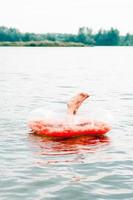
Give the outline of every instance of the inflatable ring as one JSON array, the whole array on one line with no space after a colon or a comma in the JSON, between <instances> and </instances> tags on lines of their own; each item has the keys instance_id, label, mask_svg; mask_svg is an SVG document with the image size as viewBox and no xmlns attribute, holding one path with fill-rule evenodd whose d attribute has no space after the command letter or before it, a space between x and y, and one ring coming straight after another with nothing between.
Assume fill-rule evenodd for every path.
<instances>
[{"instance_id":1,"label":"inflatable ring","mask_svg":"<svg viewBox=\"0 0 133 200\"><path fill-rule=\"evenodd\" d=\"M83 120L80 122L74 123L56 122L51 122L45 119L41 120L34 120L29 123L29 126L33 133L34 133L41 136L54 137L61 137L65 138L81 136L94 136L99 137L104 135L109 131L111 130L110 126L107 123L99 121ZM74 116L77 112L77 111L81 104L89 95L85 93L80 93L75 97L67 104L68 108L68 117L70 116Z\"/></svg>"},{"instance_id":2,"label":"inflatable ring","mask_svg":"<svg viewBox=\"0 0 133 200\"><path fill-rule=\"evenodd\" d=\"M34 133L41 136L54 137L61 137L66 138L70 137L83 136L87 135L88 136L99 136L99 137L104 135L109 131L111 130L110 126L107 124L103 122L94 121L93 123L88 121L89 122L74 125L72 126L68 126L61 124L48 124L44 121L33 121L29 123L29 126L33 133Z\"/></svg>"}]
</instances>

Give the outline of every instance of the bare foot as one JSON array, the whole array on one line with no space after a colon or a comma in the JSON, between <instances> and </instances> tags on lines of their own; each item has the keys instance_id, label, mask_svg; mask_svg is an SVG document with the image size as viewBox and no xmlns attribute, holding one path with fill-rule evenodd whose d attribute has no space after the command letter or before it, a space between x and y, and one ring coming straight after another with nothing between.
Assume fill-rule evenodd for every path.
<instances>
[{"instance_id":1,"label":"bare foot","mask_svg":"<svg viewBox=\"0 0 133 200\"><path fill-rule=\"evenodd\" d=\"M81 93L75 96L67 103L67 107L68 109L67 113L71 115L75 115L77 112L77 111L81 105L84 100L90 96L91 95L89 95L86 93Z\"/></svg>"}]
</instances>

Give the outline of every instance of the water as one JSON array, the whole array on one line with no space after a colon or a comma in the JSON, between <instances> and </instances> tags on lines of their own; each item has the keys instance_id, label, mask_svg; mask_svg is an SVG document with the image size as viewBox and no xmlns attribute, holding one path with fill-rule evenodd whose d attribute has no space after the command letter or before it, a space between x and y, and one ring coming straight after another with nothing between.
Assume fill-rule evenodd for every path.
<instances>
[{"instance_id":1,"label":"water","mask_svg":"<svg viewBox=\"0 0 133 200\"><path fill-rule=\"evenodd\" d=\"M24 200L63 200L72 199L83 200L87 199L96 200L113 200L120 199L122 200L133 199L133 147L132 143L133 139L133 83L132 79L133 69L133 49L122 47L71 48L12 48L0 48L0 142L0 200ZM66 102L74 95L81 91L88 92L92 96L85 105L92 109L97 117L97 110L101 110L99 116L103 117L106 110L113 119L112 122L113 129L109 133L105 141L90 141L84 138L79 138L61 141L54 141L29 134L27 126L27 121L33 110L40 108L53 110L57 112L65 112L66 108ZM83 105L81 110L85 108Z\"/></svg>"}]
</instances>

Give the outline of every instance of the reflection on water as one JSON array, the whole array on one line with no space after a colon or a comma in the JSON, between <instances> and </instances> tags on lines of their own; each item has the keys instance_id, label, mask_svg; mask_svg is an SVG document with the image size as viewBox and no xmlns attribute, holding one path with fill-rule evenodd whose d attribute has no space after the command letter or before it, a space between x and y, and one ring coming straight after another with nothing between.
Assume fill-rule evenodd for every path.
<instances>
[{"instance_id":1,"label":"reflection on water","mask_svg":"<svg viewBox=\"0 0 133 200\"><path fill-rule=\"evenodd\" d=\"M29 136L29 141L31 145L32 149L34 149L34 153L40 157L42 156L44 160L45 155L49 159L46 161L43 160L42 162L40 161L41 164L50 164L66 162L68 163L71 162L83 162L83 155L90 153L94 153L100 149L101 150L107 145L109 145L110 141L109 137L105 136L99 137L84 136L64 139L60 138L55 138L41 137L36 135L32 133L30 133ZM67 156L67 155L71 155L71 156L68 160L68 156L65 161L65 156ZM78 159L77 157L73 159L72 160L72 155L77 156L78 154ZM53 161L52 159L51 161L51 157L54 157ZM64 158L62 161L62 157L64 156Z\"/></svg>"}]
</instances>

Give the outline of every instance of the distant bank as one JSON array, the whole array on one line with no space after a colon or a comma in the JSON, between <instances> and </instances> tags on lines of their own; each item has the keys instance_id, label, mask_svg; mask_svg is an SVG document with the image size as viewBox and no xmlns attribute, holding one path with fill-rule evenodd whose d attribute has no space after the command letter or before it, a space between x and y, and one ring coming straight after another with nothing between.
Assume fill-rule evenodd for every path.
<instances>
[{"instance_id":1,"label":"distant bank","mask_svg":"<svg viewBox=\"0 0 133 200\"><path fill-rule=\"evenodd\" d=\"M0 42L0 46L5 46L24 47L22 46L27 47L82 47L89 46L82 43L70 42L60 42L44 41L30 41L28 42Z\"/></svg>"},{"instance_id":2,"label":"distant bank","mask_svg":"<svg viewBox=\"0 0 133 200\"><path fill-rule=\"evenodd\" d=\"M34 46L34 47L38 46L51 47L49 46L56 47L72 47L97 46L133 46L133 35L128 33L124 36L120 35L119 30L112 28L109 30L100 30L96 33L93 33L92 29L86 28L88 27L80 27L77 34L55 33L43 33L39 34L33 33L21 33L18 29L14 28L8 28L4 26L0 26L0 46Z\"/></svg>"}]
</instances>

